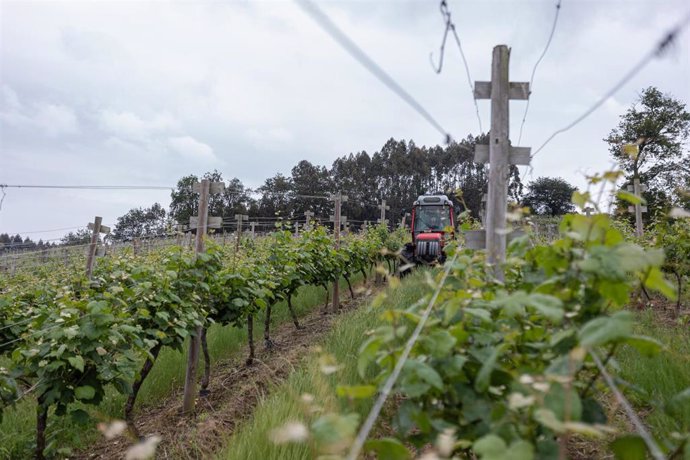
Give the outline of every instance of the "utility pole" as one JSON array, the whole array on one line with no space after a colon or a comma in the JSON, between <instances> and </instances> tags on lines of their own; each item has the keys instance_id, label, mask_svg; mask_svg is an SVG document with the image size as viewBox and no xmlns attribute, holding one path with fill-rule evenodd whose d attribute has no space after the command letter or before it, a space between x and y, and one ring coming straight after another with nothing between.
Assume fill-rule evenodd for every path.
<instances>
[{"instance_id":1,"label":"utility pole","mask_svg":"<svg viewBox=\"0 0 690 460\"><path fill-rule=\"evenodd\" d=\"M647 206L643 206L640 201L633 206L628 207L629 212L634 212L635 216L635 224L636 222L635 232L637 237L641 237L644 235L644 231L642 217L642 213L646 213L648 210ZM627 189L640 199L642 199L642 192L648 191L646 185L642 185L639 180L639 177L635 177L633 181L633 185L628 185Z\"/></svg>"},{"instance_id":2,"label":"utility pole","mask_svg":"<svg viewBox=\"0 0 690 460\"><path fill-rule=\"evenodd\" d=\"M89 223L87 227L88 229L92 230L91 240L88 248L86 268L86 272L87 278L91 278L96 255L96 252L100 233L106 234L110 232L110 228L106 226L102 225L102 217L96 216L93 223Z\"/></svg>"},{"instance_id":3,"label":"utility pole","mask_svg":"<svg viewBox=\"0 0 690 460\"><path fill-rule=\"evenodd\" d=\"M527 100L529 96L529 83L510 83L509 78L509 65L510 49L505 45L499 45L493 48L491 82L475 82L474 99L491 99L491 124L489 145L476 145L475 161L482 163L489 163L489 181L486 214L485 246L487 251L487 263L494 267L495 276L500 280L504 279L503 273L499 265L505 261L507 224L506 220L507 206L507 188L510 165L528 165L530 158L530 148L512 147L509 138L509 99Z\"/></svg>"},{"instance_id":4,"label":"utility pole","mask_svg":"<svg viewBox=\"0 0 690 460\"><path fill-rule=\"evenodd\" d=\"M331 221L334 222L334 233L336 250L340 248L340 233L341 219L346 216L341 216L341 207L342 203L347 201L348 197L343 195L340 191L328 198L330 201L334 201L334 214L331 218ZM339 309L339 276L336 276L333 287L333 298L332 309L335 314Z\"/></svg>"},{"instance_id":5,"label":"utility pole","mask_svg":"<svg viewBox=\"0 0 690 460\"><path fill-rule=\"evenodd\" d=\"M314 213L313 212L308 210L304 214L306 218L306 222L305 227L306 230L311 230L311 220L314 215Z\"/></svg>"},{"instance_id":6,"label":"utility pole","mask_svg":"<svg viewBox=\"0 0 690 460\"><path fill-rule=\"evenodd\" d=\"M386 210L390 210L390 206L386 204L386 200L384 199L379 206L381 210L380 218L378 222L380 223L387 224L386 217Z\"/></svg>"},{"instance_id":7,"label":"utility pole","mask_svg":"<svg viewBox=\"0 0 690 460\"><path fill-rule=\"evenodd\" d=\"M255 237L255 228L257 224L257 222L250 222L251 234L252 239L256 238Z\"/></svg>"},{"instance_id":8,"label":"utility pole","mask_svg":"<svg viewBox=\"0 0 690 460\"><path fill-rule=\"evenodd\" d=\"M222 192L224 188L224 182L215 182L211 183L209 179L202 179L201 183L195 183L192 190L199 193L198 212L198 216L190 218L190 228L196 227L195 251L197 254L204 252L204 241L209 223L208 208L210 194L217 194ZM199 355L202 327L200 326L196 328L196 334L191 337L185 379L183 405L183 413L189 414L193 411L195 406L196 384L196 377ZM213 218L213 226L221 224L221 217Z\"/></svg>"}]
</instances>

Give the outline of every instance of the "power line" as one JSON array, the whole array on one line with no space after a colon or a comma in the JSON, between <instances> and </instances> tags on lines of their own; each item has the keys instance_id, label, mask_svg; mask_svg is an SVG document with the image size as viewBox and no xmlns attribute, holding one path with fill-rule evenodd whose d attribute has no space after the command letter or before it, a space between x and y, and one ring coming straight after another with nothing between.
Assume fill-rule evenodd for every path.
<instances>
[{"instance_id":1,"label":"power line","mask_svg":"<svg viewBox=\"0 0 690 460\"><path fill-rule=\"evenodd\" d=\"M318 25L326 32L343 48L364 67L392 91L402 99L409 105L438 131L444 136L446 144L450 143L452 139L451 135L439 124L433 116L360 48L342 31L334 24L332 20L313 3L309 0L296 0L299 6L316 21Z\"/></svg>"},{"instance_id":2,"label":"power line","mask_svg":"<svg viewBox=\"0 0 690 460\"><path fill-rule=\"evenodd\" d=\"M680 22L680 23L665 33L657 45L652 49L634 66L602 97L581 115L569 124L551 134L541 146L531 155L530 159L534 158L546 145L558 135L571 129L585 119L596 110L649 63L653 59L661 56L674 41L681 31L687 26L690 21L690 10L686 15Z\"/></svg>"},{"instance_id":3,"label":"power line","mask_svg":"<svg viewBox=\"0 0 690 460\"><path fill-rule=\"evenodd\" d=\"M25 234L46 233L55 231L70 230L82 228L85 226L81 225L83 226L71 227L61 228L42 230L25 231L13 232L9 232L7 233L21 234L19 235Z\"/></svg>"},{"instance_id":4,"label":"power line","mask_svg":"<svg viewBox=\"0 0 690 460\"><path fill-rule=\"evenodd\" d=\"M440 48L440 59L438 69L433 65L432 54L430 54L430 61L436 73L440 74L442 69L446 42L449 30L453 32L454 37L460 52L465 69L470 92L475 108L476 115L478 122L480 135L483 132L481 119L477 102L474 96L473 80L472 80L469 68L462 46L461 41L457 32L454 24L451 19L451 14L447 5L446 0L442 0L440 4L440 10L446 21L446 26Z\"/></svg>"},{"instance_id":5,"label":"power line","mask_svg":"<svg viewBox=\"0 0 690 460\"><path fill-rule=\"evenodd\" d=\"M9 188L20 188L43 189L77 189L100 190L171 190L175 187L156 186L117 185L32 185L0 184L0 189Z\"/></svg>"},{"instance_id":6,"label":"power line","mask_svg":"<svg viewBox=\"0 0 690 460\"><path fill-rule=\"evenodd\" d=\"M434 305L449 274L459 253L457 250L452 259L448 262L442 278L410 338L408 340L405 347L392 372L384 384L376 401L353 443L347 456L347 460L356 460L368 436L376 421L385 402L397 380L407 360L412 349L419 337L430 315Z\"/></svg>"},{"instance_id":7,"label":"power line","mask_svg":"<svg viewBox=\"0 0 690 460\"><path fill-rule=\"evenodd\" d=\"M551 43L557 26L562 0L558 0L556 7L556 11L550 33L543 51L534 66L530 77L529 88L530 93L532 92L534 79L537 68L549 49ZM522 134L529 108L531 99L528 97L519 132L518 142L517 145L520 145Z\"/></svg>"}]
</instances>

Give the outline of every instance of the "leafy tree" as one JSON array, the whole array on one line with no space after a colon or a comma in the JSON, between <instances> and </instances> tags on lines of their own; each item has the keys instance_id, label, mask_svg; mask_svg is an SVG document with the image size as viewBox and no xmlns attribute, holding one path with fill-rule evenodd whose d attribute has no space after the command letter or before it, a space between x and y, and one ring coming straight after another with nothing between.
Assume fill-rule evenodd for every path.
<instances>
[{"instance_id":1,"label":"leafy tree","mask_svg":"<svg viewBox=\"0 0 690 460\"><path fill-rule=\"evenodd\" d=\"M91 239L91 231L85 228L76 230L75 232L70 232L61 239L61 244L63 245L70 246L88 244Z\"/></svg>"},{"instance_id":2,"label":"leafy tree","mask_svg":"<svg viewBox=\"0 0 690 460\"><path fill-rule=\"evenodd\" d=\"M680 197L677 187L690 177L690 170L687 166L688 158L682 146L690 134L690 113L686 109L686 104L661 91L654 87L644 89L638 99L620 118L619 125L603 140L609 144L609 150L627 176L625 185L631 184L636 177L649 188L644 195L649 204L651 218L657 211L673 204L677 204ZM637 150L622 148L628 144L637 144Z\"/></svg>"},{"instance_id":3,"label":"leafy tree","mask_svg":"<svg viewBox=\"0 0 690 460\"><path fill-rule=\"evenodd\" d=\"M237 178L233 178L226 183L226 188L223 194L223 208L219 216L230 218L239 213L244 214L248 213L255 205L255 200L251 197L252 190L244 186L242 182Z\"/></svg>"},{"instance_id":4,"label":"leafy tree","mask_svg":"<svg viewBox=\"0 0 690 460\"><path fill-rule=\"evenodd\" d=\"M191 216L196 215L197 203L198 200L197 195L193 190L193 184L199 181L197 175L187 175L178 180L176 188L171 193L171 200L169 216L175 223L183 225L188 225Z\"/></svg>"},{"instance_id":5,"label":"leafy tree","mask_svg":"<svg viewBox=\"0 0 690 460\"><path fill-rule=\"evenodd\" d=\"M120 240L127 240L135 237L150 236L161 234L165 229L167 224L166 217L166 210L158 203L154 203L150 208L133 208L124 215L118 218L115 226L113 230L113 238Z\"/></svg>"},{"instance_id":6,"label":"leafy tree","mask_svg":"<svg viewBox=\"0 0 690 460\"><path fill-rule=\"evenodd\" d=\"M302 160L291 170L291 182L295 200L292 209L293 217L299 219L304 218L304 212L309 211L314 212L316 216L324 216L329 214L331 205L328 201L318 198L306 198L309 196L322 196L332 191L332 183L330 174L326 167L314 165L308 161Z\"/></svg>"},{"instance_id":7,"label":"leafy tree","mask_svg":"<svg viewBox=\"0 0 690 460\"><path fill-rule=\"evenodd\" d=\"M252 191L244 186L239 179L234 178L227 182L223 193L209 196L209 215L214 216L231 218L237 213L245 213L251 208L255 206L254 200L251 196ZM175 189L171 194L171 202L169 215L172 221L184 225L189 225L189 217L197 215L198 193L193 191L193 184L200 181L197 175L188 175L179 180ZM203 174L202 179L208 179L212 182L225 182L221 172L216 170Z\"/></svg>"},{"instance_id":8,"label":"leafy tree","mask_svg":"<svg viewBox=\"0 0 690 460\"><path fill-rule=\"evenodd\" d=\"M291 179L279 173L272 177L267 179L262 186L256 190L260 195L258 202L258 207L259 213L263 216L268 216L279 215L285 217L290 217L294 202L294 192Z\"/></svg>"},{"instance_id":9,"label":"leafy tree","mask_svg":"<svg viewBox=\"0 0 690 460\"><path fill-rule=\"evenodd\" d=\"M531 208L532 212L539 215L556 216L574 212L574 207L571 201L572 195L577 189L565 180L561 178L540 177L528 185L528 191L523 200L523 205Z\"/></svg>"}]
</instances>

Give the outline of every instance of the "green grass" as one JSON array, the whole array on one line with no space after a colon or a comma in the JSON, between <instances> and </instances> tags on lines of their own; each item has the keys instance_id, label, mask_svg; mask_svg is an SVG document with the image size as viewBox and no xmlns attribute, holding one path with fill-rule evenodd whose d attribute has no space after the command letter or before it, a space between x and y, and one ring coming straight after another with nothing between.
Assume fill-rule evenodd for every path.
<instances>
[{"instance_id":1,"label":"green grass","mask_svg":"<svg viewBox=\"0 0 690 460\"><path fill-rule=\"evenodd\" d=\"M622 379L633 384L649 396L645 397L631 391L625 392L639 409L649 409L656 405L667 405L673 396L690 387L690 330L686 323L685 326L665 324L657 320L651 312L645 312L638 315L638 332L652 337L666 345L667 349L653 357L642 356L634 350L624 348L617 355L617 360L620 366L619 374ZM685 404L674 404L676 411L673 418L657 407L645 415L645 422L658 437L666 437L669 433L680 430L690 432L690 403L686 400ZM649 400L655 402L650 407Z\"/></svg>"},{"instance_id":2,"label":"green grass","mask_svg":"<svg viewBox=\"0 0 690 460\"><path fill-rule=\"evenodd\" d=\"M35 444L36 410L35 399L27 397L12 409L5 410L0 428L0 459L30 458ZM147 405L155 405L167 397L176 389L183 385L186 365L186 345L185 352L181 353L168 349L162 350L152 370L143 385L137 399L137 408ZM81 449L99 439L100 435L95 428L95 423L84 426L77 425L67 417L54 417L49 417L48 434L49 451L58 457L69 455L70 449ZM247 328L222 327L215 325L210 328L208 335L209 352L213 362L234 357L239 353L245 353L247 340ZM109 420L115 418L122 418L126 397L113 390L107 393L100 405L96 407L88 406L84 407L95 420ZM292 303L299 317L303 316L312 309L323 304L325 300L325 290L321 287L304 286L299 291ZM272 327L291 321L287 307L284 303L279 303L272 311ZM258 347L263 340L263 314L259 314L254 326L254 337ZM342 298L349 296L346 285L343 280L340 290ZM361 276L353 277L353 282L361 281ZM200 370L204 367L200 364Z\"/></svg>"},{"instance_id":3,"label":"green grass","mask_svg":"<svg viewBox=\"0 0 690 460\"><path fill-rule=\"evenodd\" d=\"M311 394L318 405L326 409L346 409L346 403L335 397L335 387L340 384L355 384L360 381L356 369L358 348L366 337L365 333L380 323L379 316L382 308L399 307L410 305L429 289L422 276L421 269L407 279L396 289L387 289L387 298L376 311L366 306L348 313L339 318L332 329L321 344L322 350L334 356L342 368L331 376L324 376L319 369L317 356L308 356L299 368L292 372L286 381L271 390L268 396L259 403L249 420L242 424L228 440L225 446L217 455L217 459L234 460L285 460L310 458L312 456L307 446L303 444L289 444L277 445L269 442L269 432L287 422L303 419L304 409L300 400L301 394ZM368 400L350 408L364 417L372 402Z\"/></svg>"}]
</instances>

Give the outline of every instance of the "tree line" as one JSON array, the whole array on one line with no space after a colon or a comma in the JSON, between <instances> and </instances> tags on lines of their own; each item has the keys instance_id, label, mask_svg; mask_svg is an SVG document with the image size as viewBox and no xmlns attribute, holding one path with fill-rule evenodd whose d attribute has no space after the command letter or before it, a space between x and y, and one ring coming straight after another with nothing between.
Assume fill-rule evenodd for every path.
<instances>
[{"instance_id":1,"label":"tree line","mask_svg":"<svg viewBox=\"0 0 690 460\"><path fill-rule=\"evenodd\" d=\"M288 220L305 220L305 212L310 211L316 216L327 219L332 213L333 204L326 199L329 194L339 191L348 196L348 202L343 205L343 211L350 221L375 223L380 216L379 205L383 199L389 207L387 217L392 222L398 222L420 194L441 193L448 195L458 207L466 207L474 217L479 217L482 204L482 196L487 190L488 166L473 162L475 144L488 142L488 136L470 136L459 142L452 142L446 146L419 146L413 141L390 139L377 151L372 154L362 151L336 158L330 168L303 160L293 167L289 175L278 173L266 179L262 185L254 189L247 188L238 177L225 181L222 172L215 170L202 176L190 175L181 178L172 192L170 209L167 213L158 203L149 208L135 208L119 218L114 228L114 237L122 239L162 232L171 225L188 223L190 217L197 214L197 196L193 191L193 184L201 179L225 182L226 187L223 193L209 197L209 214L232 220L235 214L281 218ZM512 168L509 188L511 196L517 200L523 191L517 168Z\"/></svg>"},{"instance_id":2,"label":"tree line","mask_svg":"<svg viewBox=\"0 0 690 460\"><path fill-rule=\"evenodd\" d=\"M474 218L480 218L483 196L487 189L488 167L473 161L475 144L488 144L489 135L471 136L445 146L419 146L412 140L390 139L374 154L362 151L341 156L329 167L302 160L293 167L289 175L277 173L255 189L245 186L239 178L225 179L220 171L209 171L202 176L190 175L182 177L171 194L171 203L168 211L157 202L149 207L134 208L118 218L113 230L113 238L121 240L163 234L179 224L186 225L197 212L197 198L192 185L202 178L225 182L225 192L210 197L209 215L224 217L225 230L234 229L231 223L235 214L246 214L252 217L266 217L304 220L304 212L311 211L315 216L327 219L332 213L332 203L323 198L337 190L350 197L342 210L349 220L359 223L365 221L376 222L380 215L379 203L384 199L390 208L386 215L392 223L398 222L419 195L429 193L444 193L461 209L466 208ZM623 187L632 184L635 177L648 187L643 194L649 210L644 217L648 223L667 213L671 207L690 208L690 161L686 144L690 131L690 115L684 103L652 86L644 90L603 141L608 144L611 155L625 175ZM556 177L540 177L524 186L515 166L510 169L509 198L516 205L529 207L534 214L557 216L574 212L570 199L576 188L563 179ZM20 236L0 235L0 248L12 246L38 244ZM79 244L88 242L88 232L84 229L65 236L58 244ZM619 202L615 213L634 219L627 210L627 204Z\"/></svg>"}]
</instances>

